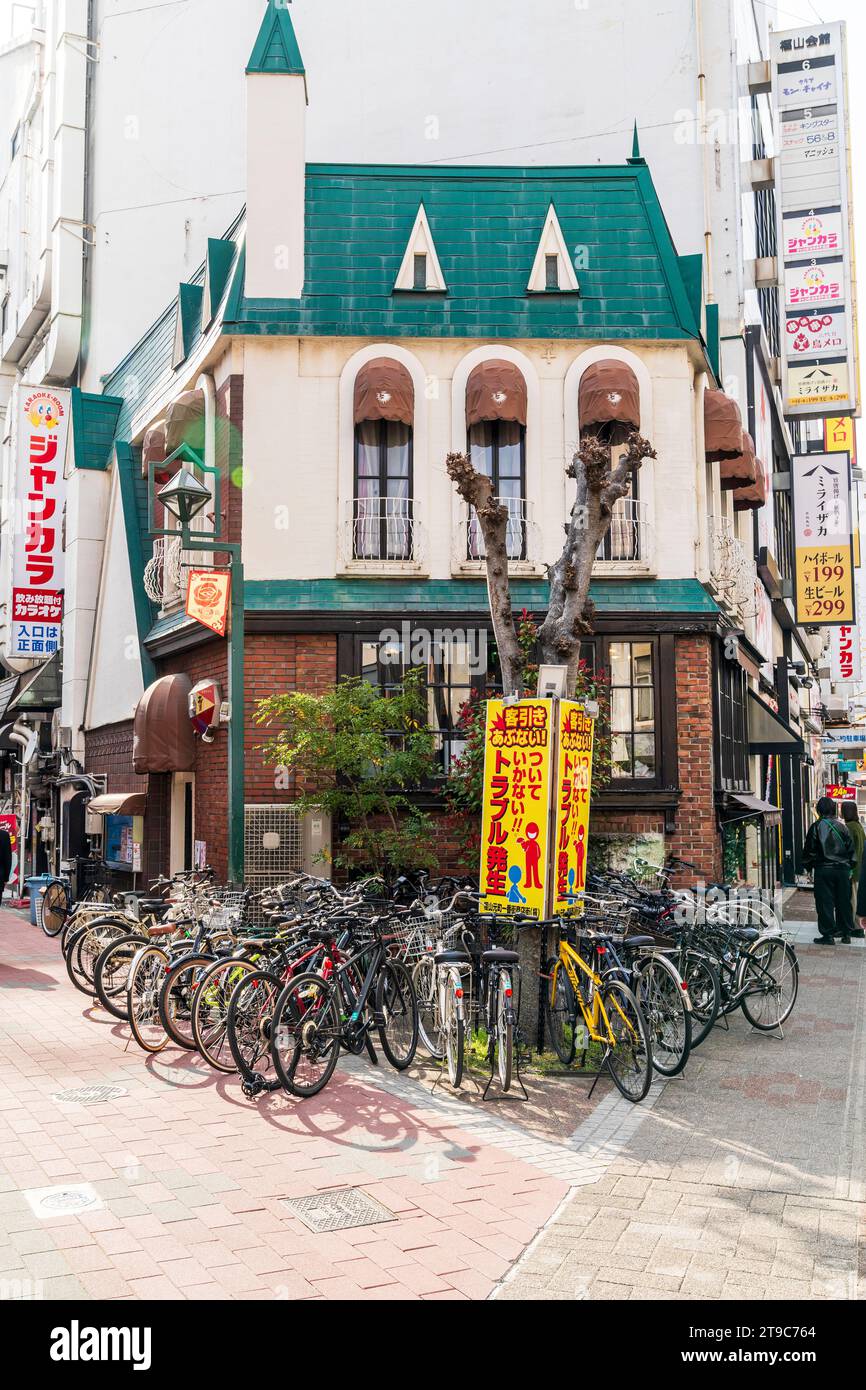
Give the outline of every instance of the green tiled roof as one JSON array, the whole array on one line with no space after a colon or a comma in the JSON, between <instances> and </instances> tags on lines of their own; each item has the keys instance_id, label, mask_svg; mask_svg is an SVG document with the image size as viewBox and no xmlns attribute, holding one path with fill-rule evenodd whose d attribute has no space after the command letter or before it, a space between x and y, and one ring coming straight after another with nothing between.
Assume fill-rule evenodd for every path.
<instances>
[{"instance_id":1,"label":"green tiled roof","mask_svg":"<svg viewBox=\"0 0 866 1390\"><path fill-rule=\"evenodd\" d=\"M82 392L79 388L73 388L71 398L75 468L104 471L108 466L118 418L124 403L123 398Z\"/></svg>"},{"instance_id":2,"label":"green tiled roof","mask_svg":"<svg viewBox=\"0 0 866 1390\"><path fill-rule=\"evenodd\" d=\"M338 579L246 581L245 608L248 612L288 611L292 612L367 611L488 612L487 588L483 580L443 580L342 578ZM599 614L714 614L719 608L697 579L666 580L632 579L628 580L598 580L591 584L590 594ZM533 612L545 612L550 598L547 582L515 580L510 584L514 610L524 607Z\"/></svg>"},{"instance_id":3,"label":"green tiled roof","mask_svg":"<svg viewBox=\"0 0 866 1390\"><path fill-rule=\"evenodd\" d=\"M246 69L247 73L274 74L304 74L304 67L291 19L287 7L291 0L268 0L267 9Z\"/></svg>"},{"instance_id":4,"label":"green tiled roof","mask_svg":"<svg viewBox=\"0 0 866 1390\"><path fill-rule=\"evenodd\" d=\"M699 337L699 321L646 164L618 166L506 168L307 165L305 289L300 300L252 300L243 295L243 264L240 260L226 310L226 331L253 334L531 338L678 339ZM550 202L555 205L565 240L580 263L580 296L529 295L527 284ZM448 291L445 295L392 291L419 207L423 201Z\"/></svg>"}]
</instances>

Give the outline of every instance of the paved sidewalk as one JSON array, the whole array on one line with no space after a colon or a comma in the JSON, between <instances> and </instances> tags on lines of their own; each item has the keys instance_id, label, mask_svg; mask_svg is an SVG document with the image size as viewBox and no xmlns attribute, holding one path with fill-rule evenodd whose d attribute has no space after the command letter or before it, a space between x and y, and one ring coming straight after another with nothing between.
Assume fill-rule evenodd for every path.
<instances>
[{"instance_id":1,"label":"paved sidewalk","mask_svg":"<svg viewBox=\"0 0 866 1390\"><path fill-rule=\"evenodd\" d=\"M718 1028L695 1053L683 1078L671 1081L597 1184L572 1190L559 1212L494 1295L506 1299L775 1299L790 1298L853 1299L866 1297L866 954L862 942L825 948L797 943L801 972L799 999L782 1039L752 1031L740 1012L731 1019L730 1032ZM811 942L815 923L797 922L797 939Z\"/></svg>"}]
</instances>

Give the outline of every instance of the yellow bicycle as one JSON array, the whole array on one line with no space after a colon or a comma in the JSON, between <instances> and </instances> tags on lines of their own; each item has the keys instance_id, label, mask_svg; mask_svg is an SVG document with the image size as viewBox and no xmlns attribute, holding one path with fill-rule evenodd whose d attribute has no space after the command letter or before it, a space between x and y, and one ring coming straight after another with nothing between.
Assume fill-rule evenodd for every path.
<instances>
[{"instance_id":1,"label":"yellow bicycle","mask_svg":"<svg viewBox=\"0 0 866 1390\"><path fill-rule=\"evenodd\" d=\"M578 1044L578 1014L582 1019L585 1030L582 1051L586 1051L587 1039L601 1044L605 1050L602 1063L625 1098L636 1103L645 1098L650 1086L653 1066L650 1039L645 1017L634 993L623 980L605 972L605 934L593 932L583 925L580 929L581 945L590 959L585 960L576 948L577 936L576 930L557 919L541 925L554 926L563 932L556 957L551 958L546 965L545 1011L548 1035L559 1060L568 1066L573 1062Z\"/></svg>"}]
</instances>

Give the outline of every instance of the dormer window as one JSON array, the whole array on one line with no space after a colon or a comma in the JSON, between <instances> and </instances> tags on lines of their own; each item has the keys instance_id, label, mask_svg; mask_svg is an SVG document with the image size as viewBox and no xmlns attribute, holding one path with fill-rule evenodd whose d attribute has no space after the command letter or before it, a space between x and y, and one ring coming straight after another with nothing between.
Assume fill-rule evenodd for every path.
<instances>
[{"instance_id":1,"label":"dormer window","mask_svg":"<svg viewBox=\"0 0 866 1390\"><path fill-rule=\"evenodd\" d=\"M531 294L552 292L578 294L579 286L573 263L554 207L551 202L545 219L527 286L527 292Z\"/></svg>"},{"instance_id":2,"label":"dormer window","mask_svg":"<svg viewBox=\"0 0 866 1390\"><path fill-rule=\"evenodd\" d=\"M414 254L413 285L413 289L417 291L425 291L427 288L427 257L426 253Z\"/></svg>"},{"instance_id":3,"label":"dormer window","mask_svg":"<svg viewBox=\"0 0 866 1390\"><path fill-rule=\"evenodd\" d=\"M446 286L430 227L423 204L420 204L418 211L394 285L394 292L423 293L446 293Z\"/></svg>"},{"instance_id":4,"label":"dormer window","mask_svg":"<svg viewBox=\"0 0 866 1390\"><path fill-rule=\"evenodd\" d=\"M545 286L546 290L559 290L559 257L555 254L546 254L545 259Z\"/></svg>"}]
</instances>

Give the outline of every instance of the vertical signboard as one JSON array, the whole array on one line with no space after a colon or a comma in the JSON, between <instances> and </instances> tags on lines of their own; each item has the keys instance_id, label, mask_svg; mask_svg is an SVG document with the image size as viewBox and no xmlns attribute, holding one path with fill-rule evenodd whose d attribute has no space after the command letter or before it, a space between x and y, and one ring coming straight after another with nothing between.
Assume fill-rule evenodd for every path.
<instances>
[{"instance_id":1,"label":"vertical signboard","mask_svg":"<svg viewBox=\"0 0 866 1390\"><path fill-rule=\"evenodd\" d=\"M64 469L71 391L57 388L21 388L17 396L15 430L15 508L13 521L12 602L8 656L15 658L41 659L59 650L63 615L64 559L62 544L62 525L65 496Z\"/></svg>"},{"instance_id":2,"label":"vertical signboard","mask_svg":"<svg viewBox=\"0 0 866 1390\"><path fill-rule=\"evenodd\" d=\"M826 418L823 423L824 431L824 448L826 452L845 452L849 454L852 470L857 467L856 434L854 418L850 416ZM854 544L854 560L855 568L859 568L861 564L860 533L860 507L859 484L852 479L851 496L853 540Z\"/></svg>"},{"instance_id":3,"label":"vertical signboard","mask_svg":"<svg viewBox=\"0 0 866 1390\"><path fill-rule=\"evenodd\" d=\"M843 624L833 628L830 635L831 661L831 681L835 683L852 682L861 682L861 657L859 627L852 625Z\"/></svg>"},{"instance_id":4,"label":"vertical signboard","mask_svg":"<svg viewBox=\"0 0 866 1390\"><path fill-rule=\"evenodd\" d=\"M772 92L778 139L776 194L778 214L779 279L782 285L782 391L785 414L800 416L835 415L858 412L858 381L856 351L856 312L852 266L853 240L850 205L845 24L835 22L771 33Z\"/></svg>"},{"instance_id":5,"label":"vertical signboard","mask_svg":"<svg viewBox=\"0 0 866 1390\"><path fill-rule=\"evenodd\" d=\"M594 722L584 711L582 706L574 701L564 700L559 702L555 817L555 840L553 852L552 914L578 916L582 914L586 882L589 828L590 794L592 773Z\"/></svg>"},{"instance_id":6,"label":"vertical signboard","mask_svg":"<svg viewBox=\"0 0 866 1390\"><path fill-rule=\"evenodd\" d=\"M854 566L850 498L850 462L847 453L833 453L798 455L792 459L792 486L794 521L795 569L795 612L797 624L822 625L854 624Z\"/></svg>"},{"instance_id":7,"label":"vertical signboard","mask_svg":"<svg viewBox=\"0 0 866 1390\"><path fill-rule=\"evenodd\" d=\"M10 837L12 856L10 871L7 883L10 888L17 888L19 880L19 856L18 833L18 820L16 814L0 814L0 826L6 829Z\"/></svg>"},{"instance_id":8,"label":"vertical signboard","mask_svg":"<svg viewBox=\"0 0 866 1390\"><path fill-rule=\"evenodd\" d=\"M525 915L541 920L546 914L549 868L551 777L555 738L554 703L551 699L522 700L514 703L491 698L487 703L480 878L481 895L480 912L504 916Z\"/></svg>"}]
</instances>

